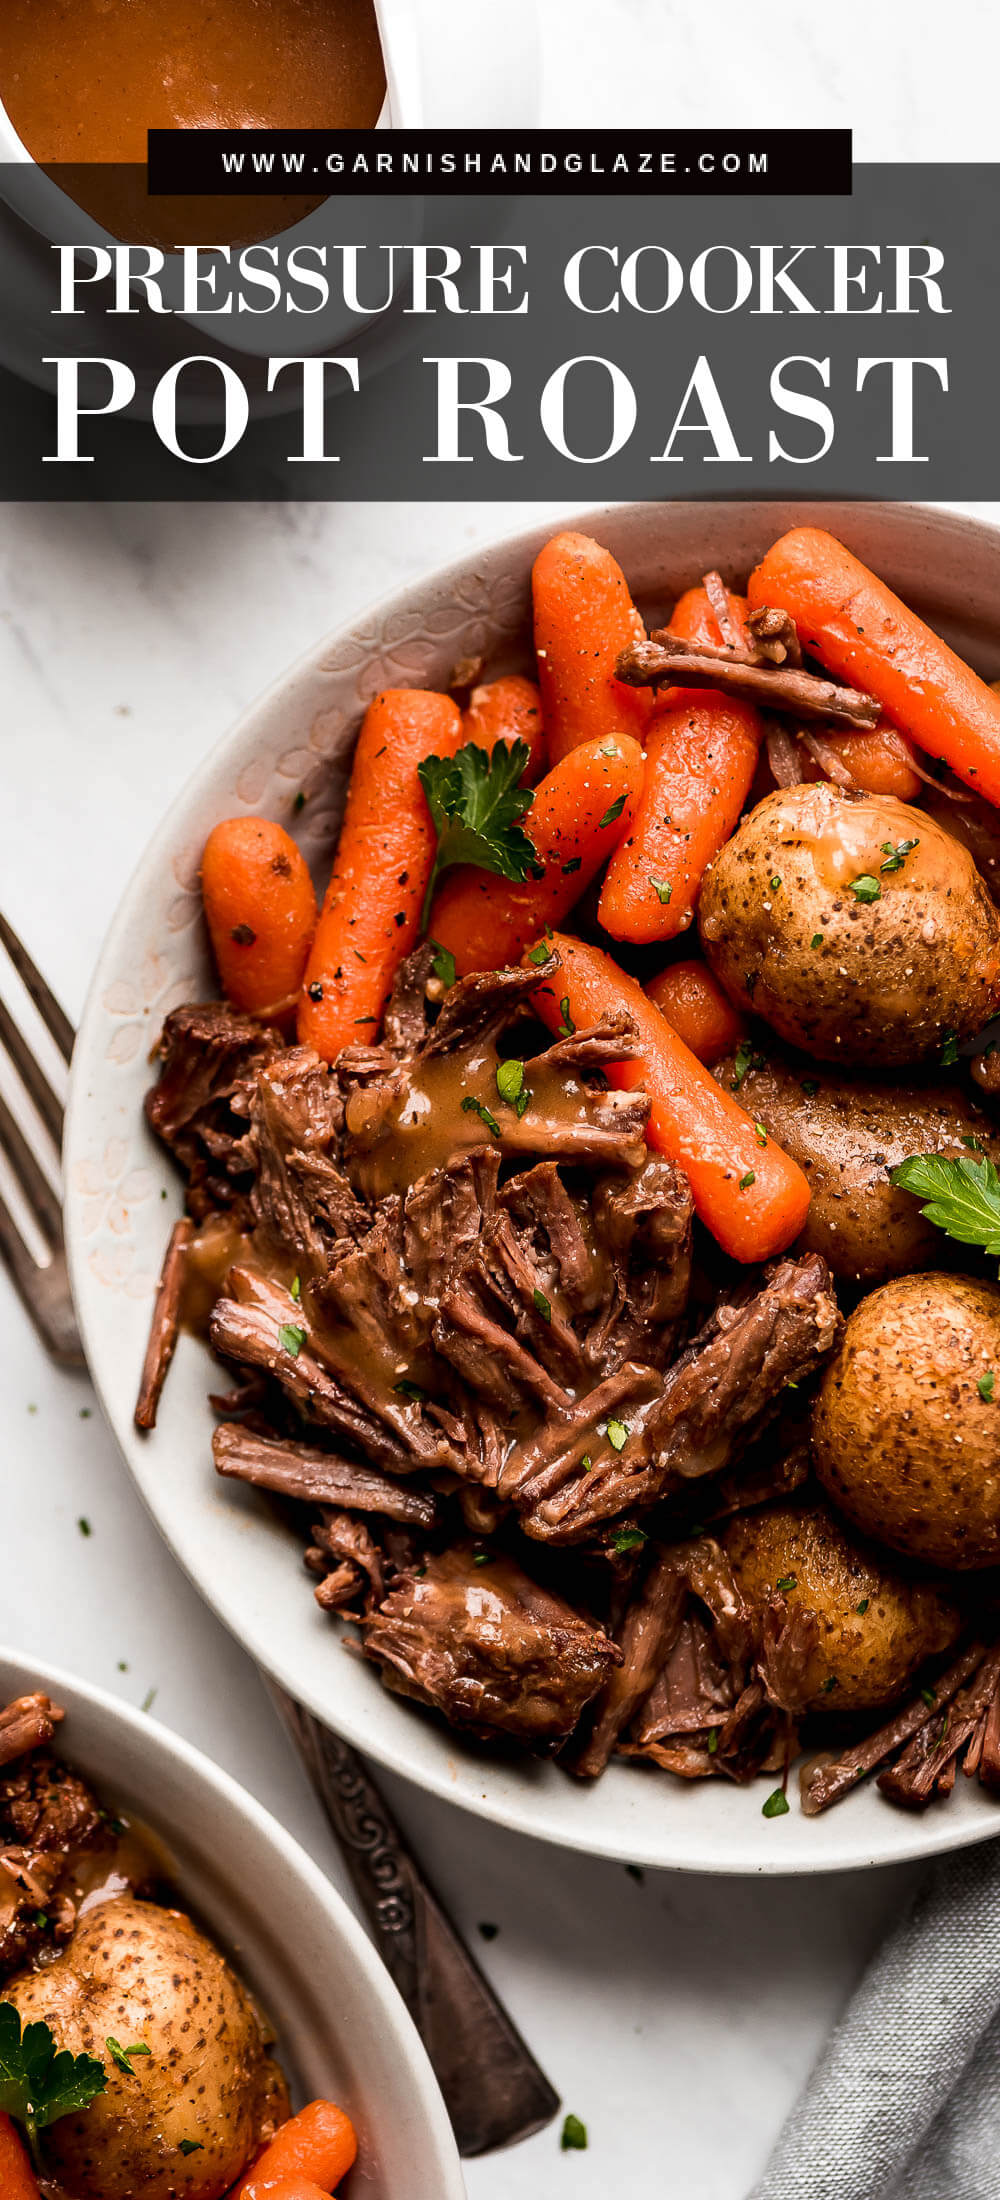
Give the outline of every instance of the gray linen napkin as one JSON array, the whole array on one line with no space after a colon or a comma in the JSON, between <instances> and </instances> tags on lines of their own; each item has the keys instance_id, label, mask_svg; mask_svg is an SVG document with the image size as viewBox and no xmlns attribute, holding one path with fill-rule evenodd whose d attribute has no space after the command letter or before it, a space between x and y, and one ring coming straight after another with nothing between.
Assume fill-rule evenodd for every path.
<instances>
[{"instance_id":1,"label":"gray linen napkin","mask_svg":"<svg viewBox=\"0 0 1000 2200\"><path fill-rule=\"evenodd\" d=\"M877 1953L825 2048L749 2200L997 2200L1000 2193L1000 1843L993 1840L936 1863L906 1913Z\"/></svg>"}]
</instances>

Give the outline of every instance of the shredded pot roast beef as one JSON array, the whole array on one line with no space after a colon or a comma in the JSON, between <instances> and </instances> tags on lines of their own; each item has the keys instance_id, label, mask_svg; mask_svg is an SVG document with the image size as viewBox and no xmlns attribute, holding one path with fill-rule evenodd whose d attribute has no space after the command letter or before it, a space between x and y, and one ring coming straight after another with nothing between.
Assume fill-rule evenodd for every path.
<instances>
[{"instance_id":1,"label":"shredded pot roast beef","mask_svg":"<svg viewBox=\"0 0 1000 2200\"><path fill-rule=\"evenodd\" d=\"M402 967L379 1044L349 1048L333 1065L219 1003L177 1009L166 1019L147 1117L187 1175L187 1217L171 1233L135 1418L150 1427L181 1323L202 1331L229 1372L212 1449L218 1474L270 1493L299 1523L318 1605L358 1623L362 1650L387 1683L473 1736L559 1753L578 1777L599 1776L614 1752L687 1778L783 1773L810 1735L803 1680L819 1623L776 1590L756 1629L711 1523L799 1488L811 1472L801 1398L836 1342L841 1319L825 1260L809 1253L711 1284L696 1260L687 1180L646 1146L647 1097L608 1088L604 1068L636 1051L627 1016L549 1041L532 1017L531 994L558 966L499 970L442 987L425 946ZM893 1800L918 1806L964 1771L1000 1787L999 1654L979 1642L886 1727L808 1764L802 1789L806 1811L821 1810L872 1769Z\"/></svg>"},{"instance_id":2,"label":"shredded pot roast beef","mask_svg":"<svg viewBox=\"0 0 1000 2200\"><path fill-rule=\"evenodd\" d=\"M139 1887L150 1884L150 1859L137 1840L125 1849L123 1828L109 1816L85 1781L53 1753L49 1745L64 1714L45 1695L22 1696L0 1711L0 1985L27 1963L62 1946L72 1934L81 1902L114 1875Z\"/></svg>"}]
</instances>

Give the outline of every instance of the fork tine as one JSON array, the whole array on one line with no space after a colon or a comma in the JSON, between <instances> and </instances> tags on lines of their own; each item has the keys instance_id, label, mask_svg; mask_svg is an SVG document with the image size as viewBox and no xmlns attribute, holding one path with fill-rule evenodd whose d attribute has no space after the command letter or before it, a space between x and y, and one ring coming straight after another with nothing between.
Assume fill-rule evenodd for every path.
<instances>
[{"instance_id":1,"label":"fork tine","mask_svg":"<svg viewBox=\"0 0 1000 2200\"><path fill-rule=\"evenodd\" d=\"M51 1252L63 1244L60 1204L58 1199L14 1118L6 1101L0 1092L0 1150L5 1153L17 1179L29 1202Z\"/></svg>"},{"instance_id":2,"label":"fork tine","mask_svg":"<svg viewBox=\"0 0 1000 2200\"><path fill-rule=\"evenodd\" d=\"M57 1149L61 1146L64 1112L62 1104L20 1032L4 1002L0 998L0 1041L14 1065L22 1082Z\"/></svg>"},{"instance_id":3,"label":"fork tine","mask_svg":"<svg viewBox=\"0 0 1000 2200\"><path fill-rule=\"evenodd\" d=\"M86 1364L70 1297L64 1253L58 1250L47 1268L40 1268L24 1244L10 1211L0 1193L0 1257L7 1266L16 1290L45 1348L58 1363L69 1368L82 1368Z\"/></svg>"},{"instance_id":4,"label":"fork tine","mask_svg":"<svg viewBox=\"0 0 1000 2200\"><path fill-rule=\"evenodd\" d=\"M33 961L5 918L0 913L0 941L38 1010L42 1020L67 1064L71 1058L74 1034L72 1025Z\"/></svg>"}]
</instances>

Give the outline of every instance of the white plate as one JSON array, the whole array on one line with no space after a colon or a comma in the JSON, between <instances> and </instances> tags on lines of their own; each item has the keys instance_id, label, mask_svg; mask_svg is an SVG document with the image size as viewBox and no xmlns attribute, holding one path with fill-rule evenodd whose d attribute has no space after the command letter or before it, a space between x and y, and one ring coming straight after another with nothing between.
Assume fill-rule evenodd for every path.
<instances>
[{"instance_id":1,"label":"white plate","mask_svg":"<svg viewBox=\"0 0 1000 2200\"><path fill-rule=\"evenodd\" d=\"M210 827L222 816L259 811L294 827L309 858L328 865L355 730L364 705L384 684L440 684L460 658L484 653L498 670L522 661L527 639L530 563L551 526L480 551L370 609L349 632L327 637L248 711L189 783L148 848L108 933L76 1045L65 1149L67 1231L74 1292L94 1381L135 1481L171 1549L222 1620L260 1663L345 1738L422 1786L512 1828L603 1855L659 1866L736 1873L831 1870L928 1854L1000 1833L1000 1812L974 1783L960 1780L950 1801L916 1817L896 1811L868 1786L818 1820L761 1818L762 1785L684 1784L649 1769L613 1764L596 1786L581 1786L552 1765L491 1758L383 1689L373 1669L344 1654L342 1630L314 1605L298 1539L250 1489L217 1480L211 1462L208 1393L218 1374L204 1347L184 1336L168 1379L155 1433L140 1438L131 1421L153 1294L169 1223L181 1209L181 1186L169 1159L145 1128L141 1100L151 1077L147 1058L167 1008L214 991L201 916L197 863ZM645 607L667 602L711 566L738 582L782 530L803 520L830 526L992 678L1000 671L1000 532L927 506L774 504L768 502L623 506L572 521L611 545ZM303 784L312 791L298 820L293 798Z\"/></svg>"},{"instance_id":2,"label":"white plate","mask_svg":"<svg viewBox=\"0 0 1000 2200\"><path fill-rule=\"evenodd\" d=\"M97 1689L8 1649L0 1649L0 1704L28 1691L43 1691L68 1714L54 1746L96 1785L103 1798L135 1815L159 1836L172 1861L177 1888L237 1967L276 2027L279 2055L299 2102L316 2097L333 2098L350 2114L359 2135L359 2164L342 2189L370 2200L463 2200L464 2186L448 2117L420 2039L378 1956L338 1894L301 1847L236 1783L167 1729Z\"/></svg>"}]
</instances>

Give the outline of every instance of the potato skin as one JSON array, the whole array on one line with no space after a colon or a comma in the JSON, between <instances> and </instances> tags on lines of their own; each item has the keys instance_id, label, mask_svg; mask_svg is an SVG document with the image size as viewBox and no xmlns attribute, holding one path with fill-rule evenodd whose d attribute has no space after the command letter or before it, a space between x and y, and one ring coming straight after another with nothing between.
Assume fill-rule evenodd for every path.
<instances>
[{"instance_id":1,"label":"potato skin","mask_svg":"<svg viewBox=\"0 0 1000 2200\"><path fill-rule=\"evenodd\" d=\"M700 893L699 920L705 956L735 1002L763 1018L785 1040L820 1060L885 1066L923 1061L939 1055L945 1034L972 1035L1000 1009L1000 917L967 849L925 814L891 797L851 796L821 782L772 792L747 816L707 870ZM882 873L883 845L919 840L897 871ZM851 882L864 875L878 879L880 898L866 903L851 893Z\"/></svg>"},{"instance_id":2,"label":"potato skin","mask_svg":"<svg viewBox=\"0 0 1000 2200\"><path fill-rule=\"evenodd\" d=\"M907 1578L880 1553L854 1537L824 1504L809 1501L768 1506L735 1516L722 1537L738 1584L755 1617L761 1617L778 1582L794 1576L794 1585L782 1591L790 1611L813 1610L821 1620L821 1632L805 1675L809 1710L861 1710L887 1705L902 1696L923 1661L951 1646L960 1630L960 1614L932 1582Z\"/></svg>"},{"instance_id":3,"label":"potato skin","mask_svg":"<svg viewBox=\"0 0 1000 2200\"><path fill-rule=\"evenodd\" d=\"M912 1154L936 1153L959 1158L967 1151L961 1140L975 1138L983 1152L1000 1165L1000 1139L987 1116L957 1084L905 1085L834 1073L786 1054L764 1038L765 1049L737 1081L736 1055L726 1056L712 1073L802 1168L813 1192L809 1215L797 1247L822 1254L838 1278L870 1285L941 1261L942 1232L922 1217L918 1200L891 1185L889 1172Z\"/></svg>"},{"instance_id":4,"label":"potato skin","mask_svg":"<svg viewBox=\"0 0 1000 2200\"><path fill-rule=\"evenodd\" d=\"M250 2162L261 2143L290 2112L283 2079L267 2049L254 2006L224 1959L183 1914L123 1896L97 1906L82 1917L62 1955L52 1965L16 1977L5 1990L26 2023L40 2018L49 2024L61 2047L98 2056L107 2071L107 2088L86 2111L59 2120L45 2135L46 2163L73 2200L77 2200L219 2200ZM144 2041L152 2053L135 2059L131 2078L114 2063L106 2047L108 2035L125 2048ZM199 2141L199 2150L186 2156L179 2149L182 2138Z\"/></svg>"},{"instance_id":5,"label":"potato skin","mask_svg":"<svg viewBox=\"0 0 1000 2200\"><path fill-rule=\"evenodd\" d=\"M963 1571L1000 1563L1000 1289L995 1284L937 1273L894 1279L862 1300L848 1320L838 1351L825 1369L814 1407L812 1439L816 1472L831 1501L866 1535L930 1564ZM996 1400L983 1400L977 1383L990 1369L996 1371Z\"/></svg>"}]
</instances>

